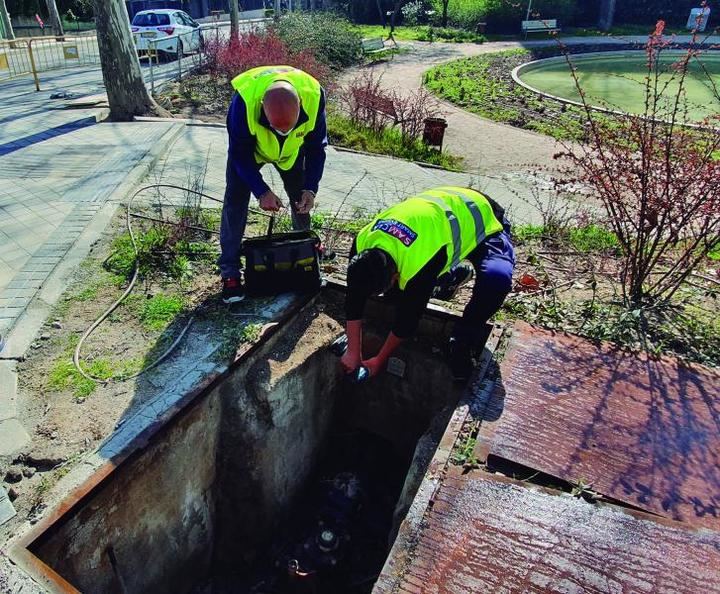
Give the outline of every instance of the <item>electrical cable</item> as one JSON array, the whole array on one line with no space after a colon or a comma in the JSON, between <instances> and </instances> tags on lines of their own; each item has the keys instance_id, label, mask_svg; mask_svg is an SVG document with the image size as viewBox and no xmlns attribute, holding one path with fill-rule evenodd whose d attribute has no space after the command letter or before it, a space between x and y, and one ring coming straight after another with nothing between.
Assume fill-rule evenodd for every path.
<instances>
[{"instance_id":1,"label":"electrical cable","mask_svg":"<svg viewBox=\"0 0 720 594\"><path fill-rule=\"evenodd\" d=\"M83 369L81 363L82 348L85 342L94 332L123 302L129 296L136 284L139 274L139 263L137 242L133 230L131 220L133 216L131 212L132 203L139 194L150 189L170 188L192 193L216 202L222 201L198 191L170 184L153 184L139 189L130 198L126 206L126 227L130 237L132 247L135 254L135 259L133 273L127 288L119 298L93 322L83 334L77 344L73 354L73 363L78 372L85 378L92 381L106 384L111 380L91 375ZM155 367L168 357L182 340L195 320L197 314L193 313L175 340L157 359L134 374L124 377L119 381L127 381L135 378Z\"/></svg>"}]
</instances>

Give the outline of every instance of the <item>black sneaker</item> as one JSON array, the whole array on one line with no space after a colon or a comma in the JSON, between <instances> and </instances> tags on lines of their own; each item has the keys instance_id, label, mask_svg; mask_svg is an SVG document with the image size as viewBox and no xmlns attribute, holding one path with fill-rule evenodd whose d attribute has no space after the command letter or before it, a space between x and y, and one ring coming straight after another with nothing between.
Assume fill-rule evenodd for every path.
<instances>
[{"instance_id":1,"label":"black sneaker","mask_svg":"<svg viewBox=\"0 0 720 594\"><path fill-rule=\"evenodd\" d=\"M242 301L245 297L245 291L241 284L240 278L229 278L224 280L223 278L222 299L225 304L230 304Z\"/></svg>"},{"instance_id":2,"label":"black sneaker","mask_svg":"<svg viewBox=\"0 0 720 594\"><path fill-rule=\"evenodd\" d=\"M458 289L464 284L470 281L474 275L474 269L470 264L462 262L443 275L438 280L433 292L432 297L439 300L446 301L450 301L455 295Z\"/></svg>"},{"instance_id":3,"label":"black sneaker","mask_svg":"<svg viewBox=\"0 0 720 594\"><path fill-rule=\"evenodd\" d=\"M459 382L466 382L470 377L474 369L474 362L472 356L472 349L468 343L451 337L449 342L447 359L451 372L454 381Z\"/></svg>"}]
</instances>

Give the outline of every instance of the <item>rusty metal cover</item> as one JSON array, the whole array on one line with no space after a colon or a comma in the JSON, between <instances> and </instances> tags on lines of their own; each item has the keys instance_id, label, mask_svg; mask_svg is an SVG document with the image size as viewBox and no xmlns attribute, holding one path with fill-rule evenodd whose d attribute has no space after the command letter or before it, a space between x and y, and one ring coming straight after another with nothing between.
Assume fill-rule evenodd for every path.
<instances>
[{"instance_id":1,"label":"rusty metal cover","mask_svg":"<svg viewBox=\"0 0 720 594\"><path fill-rule=\"evenodd\" d=\"M502 364L493 420L483 422L476 450L481 458L488 453L572 482L583 481L602 494L661 515L698 526L720 529L720 373L700 366L689 367L674 359L664 358L656 360L596 345L577 337L555 335L519 323Z\"/></svg>"},{"instance_id":2,"label":"rusty metal cover","mask_svg":"<svg viewBox=\"0 0 720 594\"><path fill-rule=\"evenodd\" d=\"M649 516L640 512L632 514L614 506L592 505L566 495L555 495L482 473L474 473L466 476L447 477L437 492L432 506L425 518L414 549L396 557L375 586L375 593L399 592L405 594L433 593L562 592L609 593L619 592L720 593L720 534Z\"/></svg>"}]
</instances>

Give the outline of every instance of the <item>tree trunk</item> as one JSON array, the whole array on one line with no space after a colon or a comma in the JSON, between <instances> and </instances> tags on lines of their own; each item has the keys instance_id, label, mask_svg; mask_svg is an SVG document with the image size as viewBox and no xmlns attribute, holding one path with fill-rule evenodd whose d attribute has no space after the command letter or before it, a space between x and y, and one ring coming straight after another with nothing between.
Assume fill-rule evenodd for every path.
<instances>
[{"instance_id":1,"label":"tree trunk","mask_svg":"<svg viewBox=\"0 0 720 594\"><path fill-rule=\"evenodd\" d=\"M135 46L130 29L130 23L124 0L93 0L98 44L103 77L107 93L112 119L118 121L131 121L133 117L158 111L157 106L150 96L145 86Z\"/></svg>"},{"instance_id":2,"label":"tree trunk","mask_svg":"<svg viewBox=\"0 0 720 594\"><path fill-rule=\"evenodd\" d=\"M612 28L616 6L616 0L602 0L600 10L598 26L601 30L607 32Z\"/></svg>"},{"instance_id":3,"label":"tree trunk","mask_svg":"<svg viewBox=\"0 0 720 594\"><path fill-rule=\"evenodd\" d=\"M238 38L239 34L239 15L238 0L230 0L230 9L231 33L231 38L234 39Z\"/></svg>"},{"instance_id":4,"label":"tree trunk","mask_svg":"<svg viewBox=\"0 0 720 594\"><path fill-rule=\"evenodd\" d=\"M447 27L447 19L449 0L443 0L442 24L443 27Z\"/></svg>"},{"instance_id":5,"label":"tree trunk","mask_svg":"<svg viewBox=\"0 0 720 594\"><path fill-rule=\"evenodd\" d=\"M383 28L385 28L386 24L385 14L381 3L381 0L376 0L377 7L380 18Z\"/></svg>"},{"instance_id":6,"label":"tree trunk","mask_svg":"<svg viewBox=\"0 0 720 594\"><path fill-rule=\"evenodd\" d=\"M56 4L56 0L45 0L46 5L49 15L49 19L51 23L55 37L60 37L64 35L63 27Z\"/></svg>"},{"instance_id":7,"label":"tree trunk","mask_svg":"<svg viewBox=\"0 0 720 594\"><path fill-rule=\"evenodd\" d=\"M0 0L0 19L4 33L4 37L9 40L14 40L15 37L11 22L6 6L5 0Z\"/></svg>"},{"instance_id":8,"label":"tree trunk","mask_svg":"<svg viewBox=\"0 0 720 594\"><path fill-rule=\"evenodd\" d=\"M274 3L274 20L277 21L280 19L281 8L281 4L280 0L275 0Z\"/></svg>"},{"instance_id":9,"label":"tree trunk","mask_svg":"<svg viewBox=\"0 0 720 594\"><path fill-rule=\"evenodd\" d=\"M315 10L316 8L316 0L310 0L309 4L309 8L311 12Z\"/></svg>"},{"instance_id":10,"label":"tree trunk","mask_svg":"<svg viewBox=\"0 0 720 594\"><path fill-rule=\"evenodd\" d=\"M391 32L394 32L394 30L400 10L405 0L395 0L394 7L391 18Z\"/></svg>"}]
</instances>

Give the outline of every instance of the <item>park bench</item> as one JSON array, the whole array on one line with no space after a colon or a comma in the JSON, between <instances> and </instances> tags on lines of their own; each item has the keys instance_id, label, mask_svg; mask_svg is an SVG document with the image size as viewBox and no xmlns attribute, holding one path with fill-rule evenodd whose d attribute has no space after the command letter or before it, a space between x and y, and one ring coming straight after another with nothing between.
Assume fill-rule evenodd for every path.
<instances>
[{"instance_id":1,"label":"park bench","mask_svg":"<svg viewBox=\"0 0 720 594\"><path fill-rule=\"evenodd\" d=\"M363 89L356 89L352 91L354 100L358 107L372 112L391 121L393 126L403 122L400 118L397 112L392 98Z\"/></svg>"},{"instance_id":2,"label":"park bench","mask_svg":"<svg viewBox=\"0 0 720 594\"><path fill-rule=\"evenodd\" d=\"M522 31L527 39L528 33L543 32L559 32L560 28L558 27L556 19L546 19L542 20L532 20L522 21L521 26Z\"/></svg>"},{"instance_id":3,"label":"park bench","mask_svg":"<svg viewBox=\"0 0 720 594\"><path fill-rule=\"evenodd\" d=\"M390 48L386 48L382 37L375 37L371 38L366 38L361 40L361 48L364 56L370 56L390 51L391 57L394 57L394 52L392 52Z\"/></svg>"}]
</instances>

